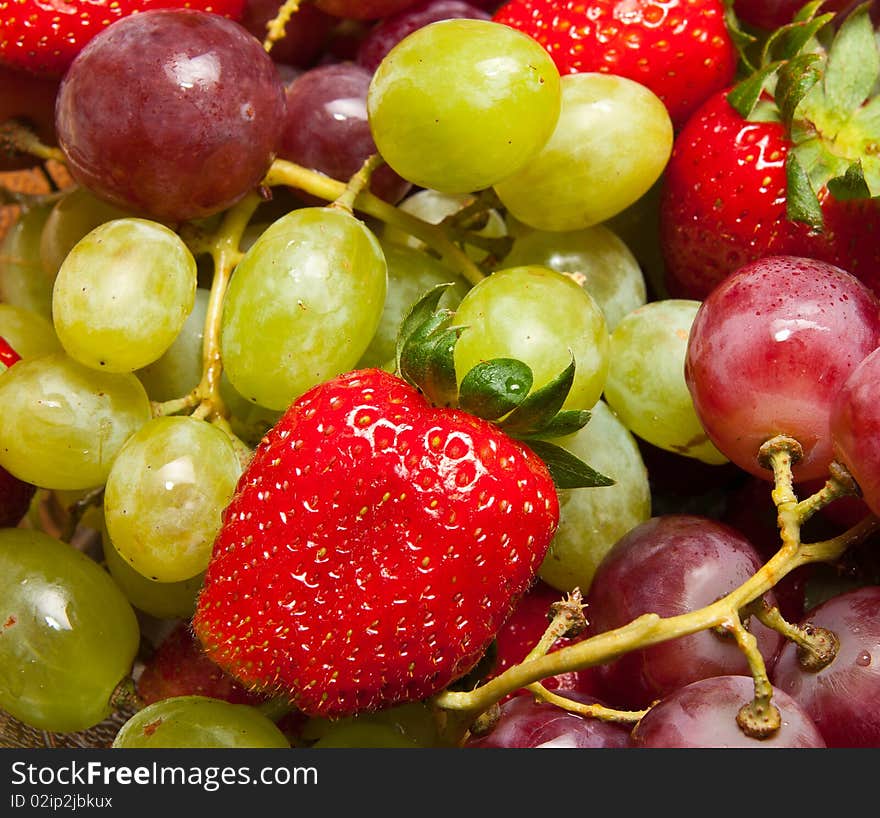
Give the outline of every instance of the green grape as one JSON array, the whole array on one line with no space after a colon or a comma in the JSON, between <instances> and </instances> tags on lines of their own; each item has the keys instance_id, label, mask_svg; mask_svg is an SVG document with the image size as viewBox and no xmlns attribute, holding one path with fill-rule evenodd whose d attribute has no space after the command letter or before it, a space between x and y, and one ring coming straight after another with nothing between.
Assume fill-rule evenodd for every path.
<instances>
[{"instance_id":1,"label":"green grape","mask_svg":"<svg viewBox=\"0 0 880 818\"><path fill-rule=\"evenodd\" d=\"M210 295L210 291L204 288L196 288L193 307L174 341L160 358L140 369L135 373L144 385L147 392L151 399L158 402L173 400L185 396L198 385L202 377L204 329Z\"/></svg>"},{"instance_id":2,"label":"green grape","mask_svg":"<svg viewBox=\"0 0 880 818\"><path fill-rule=\"evenodd\" d=\"M556 231L578 230L604 221L639 199L659 178L671 154L673 130L667 109L661 100L643 85L624 77L599 73L566 74L562 79L562 108L555 131L539 154L521 170L494 184L495 193L517 219L537 229Z\"/></svg>"},{"instance_id":3,"label":"green grape","mask_svg":"<svg viewBox=\"0 0 880 818\"><path fill-rule=\"evenodd\" d=\"M684 299L665 299L651 302L635 310L621 320L611 335L610 363L604 396L606 401L633 433L654 446L711 464L721 464L728 461L709 440L696 414L683 372L689 333L701 302Z\"/></svg>"},{"instance_id":4,"label":"green grape","mask_svg":"<svg viewBox=\"0 0 880 818\"><path fill-rule=\"evenodd\" d=\"M67 255L77 243L93 229L109 221L134 215L96 197L83 187L73 187L52 208L41 234L39 253L42 267L46 275L54 279Z\"/></svg>"},{"instance_id":5,"label":"green grape","mask_svg":"<svg viewBox=\"0 0 880 818\"><path fill-rule=\"evenodd\" d=\"M51 321L51 299L54 277L44 273L39 253L41 235L52 208L49 204L23 208L19 216L0 241L0 301L36 312Z\"/></svg>"},{"instance_id":6,"label":"green grape","mask_svg":"<svg viewBox=\"0 0 880 818\"><path fill-rule=\"evenodd\" d=\"M646 283L639 263L627 246L613 231L600 224L580 230L560 232L532 230L516 238L510 252L503 260L504 267L540 265L568 274L595 298L604 314L610 332L623 316L645 303L647 299Z\"/></svg>"},{"instance_id":7,"label":"green grape","mask_svg":"<svg viewBox=\"0 0 880 818\"><path fill-rule=\"evenodd\" d=\"M601 396L608 367L609 334L604 316L595 299L569 276L542 266L520 266L493 272L467 292L456 311L454 323L465 327L455 347L455 368L459 384L471 368L482 361L492 358L516 358L532 368L535 389L543 386L564 371L574 356L575 366L574 382L563 407L571 409L591 407Z\"/></svg>"},{"instance_id":8,"label":"green grape","mask_svg":"<svg viewBox=\"0 0 880 818\"><path fill-rule=\"evenodd\" d=\"M221 332L221 353L229 381L243 397L269 409L283 410L299 395L318 383L354 367L366 349L379 324L386 295L387 268L378 239L358 218L338 207L309 207L295 210L274 222L247 251L231 278L224 305Z\"/></svg>"},{"instance_id":9,"label":"green grape","mask_svg":"<svg viewBox=\"0 0 880 818\"><path fill-rule=\"evenodd\" d=\"M160 700L145 707L128 720L117 733L112 746L116 748L132 749L187 748L197 749L210 748L290 748L290 743L279 728L267 717L254 707L201 696L180 696Z\"/></svg>"},{"instance_id":10,"label":"green grape","mask_svg":"<svg viewBox=\"0 0 880 818\"><path fill-rule=\"evenodd\" d=\"M87 366L112 372L131 372L157 360L173 343L193 308L197 283L197 266L192 254L177 234L157 222L141 219L127 218L109 221L92 230L71 249L61 266L54 284L52 308L54 324L60 341L69 355Z\"/></svg>"},{"instance_id":11,"label":"green grape","mask_svg":"<svg viewBox=\"0 0 880 818\"><path fill-rule=\"evenodd\" d=\"M423 702L411 702L377 711L364 713L338 719L310 718L300 732L300 738L316 747L344 746L351 747L378 747L382 746L425 747L435 746L438 739L435 715L431 707Z\"/></svg>"},{"instance_id":12,"label":"green grape","mask_svg":"<svg viewBox=\"0 0 880 818\"><path fill-rule=\"evenodd\" d=\"M448 193L466 193L487 188L530 163L551 135L559 116L561 100L559 73L547 52L532 38L502 24L484 20L456 19L435 22L417 29L392 48L375 71L368 92L367 106L371 131L379 153L399 175L421 187Z\"/></svg>"},{"instance_id":13,"label":"green grape","mask_svg":"<svg viewBox=\"0 0 880 818\"><path fill-rule=\"evenodd\" d=\"M204 572L182 582L158 582L149 579L131 567L115 548L103 529L102 536L104 561L109 572L115 582L133 607L157 619L189 619L194 613L198 595L204 580Z\"/></svg>"},{"instance_id":14,"label":"green grape","mask_svg":"<svg viewBox=\"0 0 880 818\"><path fill-rule=\"evenodd\" d=\"M242 471L242 465L227 434L204 420L187 415L153 418L131 436L116 457L107 479L104 496L104 513L108 535L115 548L132 567L149 579L161 582L178 582L190 579L207 568L214 541L221 525L222 512L232 496Z\"/></svg>"},{"instance_id":15,"label":"green grape","mask_svg":"<svg viewBox=\"0 0 880 818\"><path fill-rule=\"evenodd\" d=\"M73 547L39 531L19 528L0 531L0 708L35 728L58 732L70 732L90 728L110 715L112 693L129 674L141 640L135 612L107 573L98 564Z\"/></svg>"},{"instance_id":16,"label":"green grape","mask_svg":"<svg viewBox=\"0 0 880 818\"><path fill-rule=\"evenodd\" d=\"M20 479L43 488L72 490L98 487L105 483L114 459L127 438L151 418L150 402L141 384L133 374L100 372L84 366L59 352L16 363L0 379L0 465Z\"/></svg>"},{"instance_id":17,"label":"green grape","mask_svg":"<svg viewBox=\"0 0 880 818\"><path fill-rule=\"evenodd\" d=\"M652 509L648 473L635 438L604 402L600 400L592 407L590 421L578 432L555 441L616 482L612 486L589 489L560 490L560 524L538 573L546 583L565 593L577 587L586 595L598 565L610 548L630 529L650 518Z\"/></svg>"},{"instance_id":18,"label":"green grape","mask_svg":"<svg viewBox=\"0 0 880 818\"><path fill-rule=\"evenodd\" d=\"M0 334L22 359L32 359L44 354L60 351L61 347L51 322L40 314L32 310L0 302ZM0 373L6 372L7 366L0 361Z\"/></svg>"},{"instance_id":19,"label":"green grape","mask_svg":"<svg viewBox=\"0 0 880 818\"><path fill-rule=\"evenodd\" d=\"M413 749L419 746L387 724L375 723L364 721L331 726L325 735L311 746L315 748L396 748Z\"/></svg>"},{"instance_id":20,"label":"green grape","mask_svg":"<svg viewBox=\"0 0 880 818\"><path fill-rule=\"evenodd\" d=\"M441 298L440 304L442 308L454 309L471 286L456 273L434 258L415 248L383 241L382 247L388 267L388 288L381 320L371 342L358 363L358 367L382 367L394 360L397 335L401 322L414 303L432 287L449 282L451 286Z\"/></svg>"},{"instance_id":21,"label":"green grape","mask_svg":"<svg viewBox=\"0 0 880 818\"><path fill-rule=\"evenodd\" d=\"M433 190L418 190L397 205L399 209L431 224L440 224L444 219L457 213L475 201L475 197L468 194L448 194ZM403 229L385 223L381 230L380 237L385 244L392 242L418 249L426 249L426 244ZM501 238L507 235L507 226L504 219L496 209L490 208L486 214L486 224L473 232L477 235L487 238ZM464 246L465 253L476 262L482 261L489 255L488 251L465 241Z\"/></svg>"}]
</instances>

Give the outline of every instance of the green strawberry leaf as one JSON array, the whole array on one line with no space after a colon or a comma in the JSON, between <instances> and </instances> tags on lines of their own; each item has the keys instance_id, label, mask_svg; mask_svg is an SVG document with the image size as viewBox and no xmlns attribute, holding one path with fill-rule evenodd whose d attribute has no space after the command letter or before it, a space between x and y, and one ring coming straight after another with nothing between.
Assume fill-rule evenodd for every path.
<instances>
[{"instance_id":1,"label":"green strawberry leaf","mask_svg":"<svg viewBox=\"0 0 880 818\"><path fill-rule=\"evenodd\" d=\"M787 192L787 215L790 220L803 222L809 225L814 229L821 230L824 226L824 219L817 195L812 185L808 172L800 160L797 151L790 151L786 160Z\"/></svg>"},{"instance_id":2,"label":"green strawberry leaf","mask_svg":"<svg viewBox=\"0 0 880 818\"><path fill-rule=\"evenodd\" d=\"M810 89L819 82L822 76L822 70L816 65L823 59L820 55L813 53L807 53L793 58L779 68L775 93L775 98L783 123L790 129L797 108Z\"/></svg>"},{"instance_id":3,"label":"green strawberry leaf","mask_svg":"<svg viewBox=\"0 0 880 818\"><path fill-rule=\"evenodd\" d=\"M827 184L830 193L838 200L862 199L871 197L871 192L864 176L861 161L856 161L851 164L844 175L835 177L829 180Z\"/></svg>"},{"instance_id":4,"label":"green strawberry leaf","mask_svg":"<svg viewBox=\"0 0 880 818\"><path fill-rule=\"evenodd\" d=\"M473 367L464 377L459 388L458 404L461 409L488 420L496 420L502 417L521 404L528 394L533 384L533 374L531 368L521 361L515 359L501 358L482 362Z\"/></svg>"},{"instance_id":5,"label":"green strawberry leaf","mask_svg":"<svg viewBox=\"0 0 880 818\"><path fill-rule=\"evenodd\" d=\"M848 120L854 111L864 103L874 88L880 75L880 57L872 23L868 15L869 3L864 3L846 17L832 43L828 58L824 81L825 101L833 116L842 123Z\"/></svg>"},{"instance_id":6,"label":"green strawberry leaf","mask_svg":"<svg viewBox=\"0 0 880 818\"><path fill-rule=\"evenodd\" d=\"M803 53L808 47L812 48L818 45L815 41L817 37L831 22L836 15L831 12L816 16L818 9L824 4L824 0L818 0L809 4L802 9L790 24L781 27L769 38L765 49L768 53L773 51L777 59L788 60Z\"/></svg>"},{"instance_id":7,"label":"green strawberry leaf","mask_svg":"<svg viewBox=\"0 0 880 818\"><path fill-rule=\"evenodd\" d=\"M755 108L769 81L783 63L781 61L769 64L736 84L727 95L727 100L736 111L745 119L750 119Z\"/></svg>"},{"instance_id":8,"label":"green strawberry leaf","mask_svg":"<svg viewBox=\"0 0 880 818\"><path fill-rule=\"evenodd\" d=\"M544 440L528 440L524 443L546 464L555 485L558 489L591 488L615 485L615 481L597 471L571 453L557 445Z\"/></svg>"},{"instance_id":9,"label":"green strawberry leaf","mask_svg":"<svg viewBox=\"0 0 880 818\"><path fill-rule=\"evenodd\" d=\"M426 292L410 309L402 321L398 331L396 353L396 369L402 373L401 362L402 352L410 342L414 333L424 327L426 322L434 320L438 310L439 302L448 288L455 286L450 283L438 284Z\"/></svg>"},{"instance_id":10,"label":"green strawberry leaf","mask_svg":"<svg viewBox=\"0 0 880 818\"><path fill-rule=\"evenodd\" d=\"M545 385L529 394L499 425L507 434L516 437L525 437L541 432L559 412L573 385L575 370L575 363L573 357L570 364L556 377Z\"/></svg>"},{"instance_id":11,"label":"green strawberry leaf","mask_svg":"<svg viewBox=\"0 0 880 818\"><path fill-rule=\"evenodd\" d=\"M592 414L589 410L563 410L558 413L539 431L529 436L527 440L540 439L557 439L577 432L587 424Z\"/></svg>"}]
</instances>

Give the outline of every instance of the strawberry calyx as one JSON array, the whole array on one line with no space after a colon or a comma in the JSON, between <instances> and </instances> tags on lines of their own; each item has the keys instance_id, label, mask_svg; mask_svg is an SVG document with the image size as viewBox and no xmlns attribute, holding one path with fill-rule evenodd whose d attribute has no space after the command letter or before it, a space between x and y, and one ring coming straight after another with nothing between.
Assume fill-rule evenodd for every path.
<instances>
[{"instance_id":1,"label":"strawberry calyx","mask_svg":"<svg viewBox=\"0 0 880 818\"><path fill-rule=\"evenodd\" d=\"M545 385L533 390L533 372L525 362L511 358L495 358L478 363L458 383L454 361L454 347L465 327L453 324L455 311L439 307L440 299L451 284L441 284L432 288L413 305L401 324L396 350L396 374L423 393L434 406L459 409L491 422L509 436L527 444L545 463L557 488L582 488L614 485L614 480L602 474L551 440L575 433L586 425L592 415L588 410L562 408L574 382L575 362L573 357L566 368Z\"/></svg>"},{"instance_id":2,"label":"strawberry calyx","mask_svg":"<svg viewBox=\"0 0 880 818\"><path fill-rule=\"evenodd\" d=\"M836 28L834 13L818 14L821 0L806 4L792 22L772 32L762 44L757 67L731 89L727 100L748 121L778 121L785 127L792 145L786 157L788 219L805 223L819 233L824 225L821 202L828 194L839 200L876 198L880 193L880 102L876 93L880 76L880 50L869 14L870 1L859 6Z\"/></svg>"}]
</instances>

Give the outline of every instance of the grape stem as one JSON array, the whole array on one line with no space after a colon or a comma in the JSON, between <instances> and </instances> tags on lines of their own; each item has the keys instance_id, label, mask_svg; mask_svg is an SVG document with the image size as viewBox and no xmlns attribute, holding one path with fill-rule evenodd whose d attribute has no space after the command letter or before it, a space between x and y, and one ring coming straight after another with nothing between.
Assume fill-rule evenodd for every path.
<instances>
[{"instance_id":1,"label":"grape stem","mask_svg":"<svg viewBox=\"0 0 880 818\"><path fill-rule=\"evenodd\" d=\"M764 663L752 636L742 624L740 611L752 613L788 638L793 634L780 615L762 611L759 599L791 571L802 565L818 562L833 562L852 546L863 541L880 528L880 518L871 514L844 533L822 542L801 543L801 525L815 510L835 499L857 493L856 484L839 463L832 467L827 484L812 497L799 502L793 488L792 464L799 458L800 446L789 438L777 438L765 450L765 462L774 474L772 496L776 506L781 545L775 555L738 588L711 604L685 614L664 618L654 613L647 613L622 626L593 636L550 653L535 650L520 663L470 691L444 691L432 699L435 707L450 711L459 711L461 722L465 713L473 719L516 690L533 685L549 677L606 663L628 652L708 629L717 629L731 633L747 657L755 683L755 699L746 705L738 722L749 721L749 729L771 733L775 719L769 695L771 689Z\"/></svg>"},{"instance_id":2,"label":"grape stem","mask_svg":"<svg viewBox=\"0 0 880 818\"><path fill-rule=\"evenodd\" d=\"M287 24L291 18L299 9L302 0L285 0L279 8L274 18L268 21L266 25L267 34L263 42L263 46L266 52L270 53L272 48L276 42L285 36L285 29Z\"/></svg>"},{"instance_id":3,"label":"grape stem","mask_svg":"<svg viewBox=\"0 0 880 818\"><path fill-rule=\"evenodd\" d=\"M365 190L360 191L352 204L355 209L411 234L425 243L446 263L473 285L485 278L483 272L447 235L442 226L434 225L405 212ZM347 184L283 159L275 159L264 179L264 184L270 187L284 185L298 189L329 202L335 201L345 194Z\"/></svg>"}]
</instances>

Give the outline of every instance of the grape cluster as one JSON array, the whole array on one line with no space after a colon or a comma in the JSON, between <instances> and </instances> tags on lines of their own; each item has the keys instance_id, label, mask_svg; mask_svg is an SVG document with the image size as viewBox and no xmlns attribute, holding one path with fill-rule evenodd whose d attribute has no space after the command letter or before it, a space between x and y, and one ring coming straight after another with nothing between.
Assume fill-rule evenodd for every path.
<instances>
[{"instance_id":1,"label":"grape cluster","mask_svg":"<svg viewBox=\"0 0 880 818\"><path fill-rule=\"evenodd\" d=\"M294 5L283 37L270 36L279 0L249 0L241 22L194 10L144 11L117 21L85 46L57 86L49 84L55 129L38 129L44 164L68 175L38 195L9 197L18 206L0 247L0 709L23 725L61 735L91 731L129 709L136 711L111 738L114 747L421 747L447 743L432 710L464 714L453 742L463 747L878 746L879 573L856 546L871 542L880 512L880 299L867 285L841 268L808 257L768 257L741 267L701 301L667 297L650 264L657 257L656 194L676 133L661 98L632 79L596 72L560 75L551 55L528 35L491 19L500 3L453 0L317 0ZM457 381L485 359L519 358L542 387L575 361L573 384L562 410L589 409L587 425L556 440L614 482L599 489L559 489L560 524L533 586L500 632L477 677L426 701L333 721L299 718L276 701L243 691L207 662L187 629L225 510L254 448L294 399L330 377L362 366L395 370L397 329L418 297L444 283L443 304L459 329L453 357ZM559 624L559 600L587 615L582 633ZM831 512L856 502L852 518Z\"/></svg>"}]
</instances>

